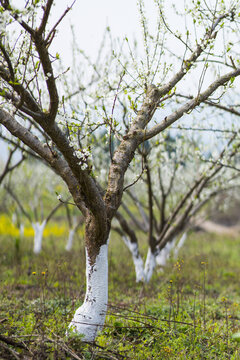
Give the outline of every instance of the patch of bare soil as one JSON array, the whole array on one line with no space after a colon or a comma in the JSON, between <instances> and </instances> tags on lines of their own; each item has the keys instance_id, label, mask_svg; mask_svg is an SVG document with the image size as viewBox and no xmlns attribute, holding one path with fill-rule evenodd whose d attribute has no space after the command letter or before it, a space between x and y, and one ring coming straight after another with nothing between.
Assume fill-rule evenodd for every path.
<instances>
[{"instance_id":1,"label":"patch of bare soil","mask_svg":"<svg viewBox=\"0 0 240 360\"><path fill-rule=\"evenodd\" d=\"M222 234L224 235L228 235L236 237L240 235L240 227L239 225L229 226L213 222L214 221L205 220L205 221L198 223L197 226L204 231L212 233Z\"/></svg>"}]
</instances>

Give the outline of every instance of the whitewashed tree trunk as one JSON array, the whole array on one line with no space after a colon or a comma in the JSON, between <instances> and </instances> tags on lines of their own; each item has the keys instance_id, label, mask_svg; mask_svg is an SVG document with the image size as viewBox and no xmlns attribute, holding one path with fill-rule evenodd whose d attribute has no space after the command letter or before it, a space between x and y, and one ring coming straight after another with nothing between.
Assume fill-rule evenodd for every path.
<instances>
[{"instance_id":1,"label":"whitewashed tree trunk","mask_svg":"<svg viewBox=\"0 0 240 360\"><path fill-rule=\"evenodd\" d=\"M87 282L86 287L86 293L84 302L76 311L69 327L75 332L83 335L82 340L86 342L93 342L97 334L103 327L107 310L108 296L108 244L106 244L101 246L100 251L96 258L95 263L91 265L87 250L86 253L86 278Z\"/></svg>"},{"instance_id":2,"label":"whitewashed tree trunk","mask_svg":"<svg viewBox=\"0 0 240 360\"><path fill-rule=\"evenodd\" d=\"M122 236L122 238L124 242L130 251L131 253L135 269L136 281L137 282L144 282L145 280L144 268L144 264L140 253L139 252L138 244L136 243L131 242L126 236Z\"/></svg>"},{"instance_id":3,"label":"whitewashed tree trunk","mask_svg":"<svg viewBox=\"0 0 240 360\"><path fill-rule=\"evenodd\" d=\"M156 266L156 254L153 253L150 247L149 247L146 260L145 263L144 274L145 278L145 282L148 283L150 280L152 276L154 270Z\"/></svg>"},{"instance_id":4,"label":"whitewashed tree trunk","mask_svg":"<svg viewBox=\"0 0 240 360\"><path fill-rule=\"evenodd\" d=\"M70 229L67 243L65 248L68 252L69 251L72 249L73 241L76 229L75 228L71 228L73 229Z\"/></svg>"},{"instance_id":5,"label":"whitewashed tree trunk","mask_svg":"<svg viewBox=\"0 0 240 360\"><path fill-rule=\"evenodd\" d=\"M169 258L170 258L171 252L174 247L176 243L177 238L175 236L173 240L168 242L166 245L159 253L156 257L156 261L157 265L162 266L162 267L166 266L166 264Z\"/></svg>"},{"instance_id":6,"label":"whitewashed tree trunk","mask_svg":"<svg viewBox=\"0 0 240 360\"><path fill-rule=\"evenodd\" d=\"M19 233L20 238L23 238L24 234L24 224L20 224Z\"/></svg>"},{"instance_id":7,"label":"whitewashed tree trunk","mask_svg":"<svg viewBox=\"0 0 240 360\"><path fill-rule=\"evenodd\" d=\"M177 237L174 237L172 241L170 241L166 244L166 248L169 256L170 258L170 254L172 250L175 246L177 241Z\"/></svg>"},{"instance_id":8,"label":"whitewashed tree trunk","mask_svg":"<svg viewBox=\"0 0 240 360\"><path fill-rule=\"evenodd\" d=\"M179 251L184 244L186 240L187 236L187 234L188 233L184 232L179 241L175 247L173 255L175 259L176 258L177 258Z\"/></svg>"},{"instance_id":9,"label":"whitewashed tree trunk","mask_svg":"<svg viewBox=\"0 0 240 360\"><path fill-rule=\"evenodd\" d=\"M39 254L40 253L42 248L42 244L43 232L46 225L46 221L45 219L42 223L36 222L37 223L32 223L32 226L34 230L34 248L33 250L35 254Z\"/></svg>"},{"instance_id":10,"label":"whitewashed tree trunk","mask_svg":"<svg viewBox=\"0 0 240 360\"><path fill-rule=\"evenodd\" d=\"M15 225L17 222L17 217L16 213L13 213L12 216L12 223Z\"/></svg>"},{"instance_id":11,"label":"whitewashed tree trunk","mask_svg":"<svg viewBox=\"0 0 240 360\"><path fill-rule=\"evenodd\" d=\"M160 251L156 257L156 261L157 265L163 267L165 266L167 261L169 257L169 255L168 251L165 246L165 248L164 248Z\"/></svg>"}]
</instances>

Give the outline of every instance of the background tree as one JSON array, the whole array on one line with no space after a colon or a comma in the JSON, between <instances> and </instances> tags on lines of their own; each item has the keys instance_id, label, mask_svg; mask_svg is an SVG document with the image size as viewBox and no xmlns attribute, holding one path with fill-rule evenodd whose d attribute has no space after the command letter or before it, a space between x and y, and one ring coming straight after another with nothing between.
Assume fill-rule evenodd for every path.
<instances>
[{"instance_id":1,"label":"background tree","mask_svg":"<svg viewBox=\"0 0 240 360\"><path fill-rule=\"evenodd\" d=\"M57 189L61 188L61 184L54 179L51 179L53 173L46 168L46 166L33 160L33 161L18 169L5 180L4 186L7 196L13 200L17 207L16 214L21 214L21 219L20 223L23 227L23 218L30 222L34 231L34 243L33 250L35 254L41 253L42 245L43 233L47 224L56 212L64 203L57 201L56 190Z\"/></svg>"},{"instance_id":2,"label":"background tree","mask_svg":"<svg viewBox=\"0 0 240 360\"><path fill-rule=\"evenodd\" d=\"M67 251L70 251L72 248L73 244L74 236L77 230L83 223L83 222L82 218L78 219L77 216L75 216L72 214L73 210L71 211L70 205L66 204L65 205L67 216L69 227L69 231L67 243L65 248L66 248Z\"/></svg>"},{"instance_id":3,"label":"background tree","mask_svg":"<svg viewBox=\"0 0 240 360\"><path fill-rule=\"evenodd\" d=\"M211 144L206 145L205 141L198 139L198 151L195 151L197 143L186 136L173 138L168 136L148 144L147 149L143 147L140 151L143 159L144 172L141 183L137 183L134 190L128 188L122 201L122 205L116 216L121 228L114 227L122 237L132 254L135 265L137 281L149 281L151 277L156 264L164 266L171 250L175 245L177 239L194 225L194 220L203 207L213 198L225 193L229 190L236 189L239 185L239 175L231 165L238 159L239 141L233 142L237 135L233 133L229 141L229 132L222 141L222 151L219 143L219 151ZM149 248L144 270L138 247L138 236L142 232L147 238ZM186 233L181 239L175 253L185 240ZM213 160L210 149L215 151L215 160Z\"/></svg>"},{"instance_id":4,"label":"background tree","mask_svg":"<svg viewBox=\"0 0 240 360\"><path fill-rule=\"evenodd\" d=\"M20 166L23 161L24 161L26 157L22 154L21 154L19 159L14 159L14 155L17 151L18 149L18 145L16 145L14 146L9 148L6 161L1 163L0 183L0 185L1 185L5 177L11 172L19 166Z\"/></svg>"}]
</instances>

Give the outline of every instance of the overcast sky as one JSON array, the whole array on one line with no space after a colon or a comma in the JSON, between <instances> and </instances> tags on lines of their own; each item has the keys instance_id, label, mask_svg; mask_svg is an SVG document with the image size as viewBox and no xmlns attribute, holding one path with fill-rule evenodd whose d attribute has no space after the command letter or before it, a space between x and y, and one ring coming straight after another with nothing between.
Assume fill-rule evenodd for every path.
<instances>
[{"instance_id":1,"label":"overcast sky","mask_svg":"<svg viewBox=\"0 0 240 360\"><path fill-rule=\"evenodd\" d=\"M136 37L139 38L141 32L139 24L139 14L137 10L137 0L87 0L76 0L72 9L63 20L58 28L59 31L51 47L52 48L56 48L62 52L64 58L68 57L71 47L71 33L70 24L74 25L77 39L79 43L79 47L91 55L95 54L102 37L105 27L110 26L113 37L118 37L122 38L127 35L129 39ZM64 13L65 9L73 3L73 0L55 0L51 15L51 23L53 23ZM145 3L146 12L150 15L157 11L153 0L147 0ZM25 3L25 0L11 0L11 4L17 8L22 9ZM65 51L65 49L69 49L69 51Z\"/></svg>"}]
</instances>

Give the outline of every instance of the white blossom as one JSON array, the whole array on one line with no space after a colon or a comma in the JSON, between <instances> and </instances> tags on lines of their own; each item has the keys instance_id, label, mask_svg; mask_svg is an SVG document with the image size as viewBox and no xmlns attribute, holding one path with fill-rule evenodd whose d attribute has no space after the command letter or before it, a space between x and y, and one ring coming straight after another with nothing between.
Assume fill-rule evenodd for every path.
<instances>
[{"instance_id":1,"label":"white blossom","mask_svg":"<svg viewBox=\"0 0 240 360\"><path fill-rule=\"evenodd\" d=\"M81 165L81 169L84 170L86 170L88 167L89 166L85 163Z\"/></svg>"},{"instance_id":2,"label":"white blossom","mask_svg":"<svg viewBox=\"0 0 240 360\"><path fill-rule=\"evenodd\" d=\"M82 159L83 157L83 155L81 151L79 150L78 150L74 152L74 154L77 158Z\"/></svg>"}]
</instances>

